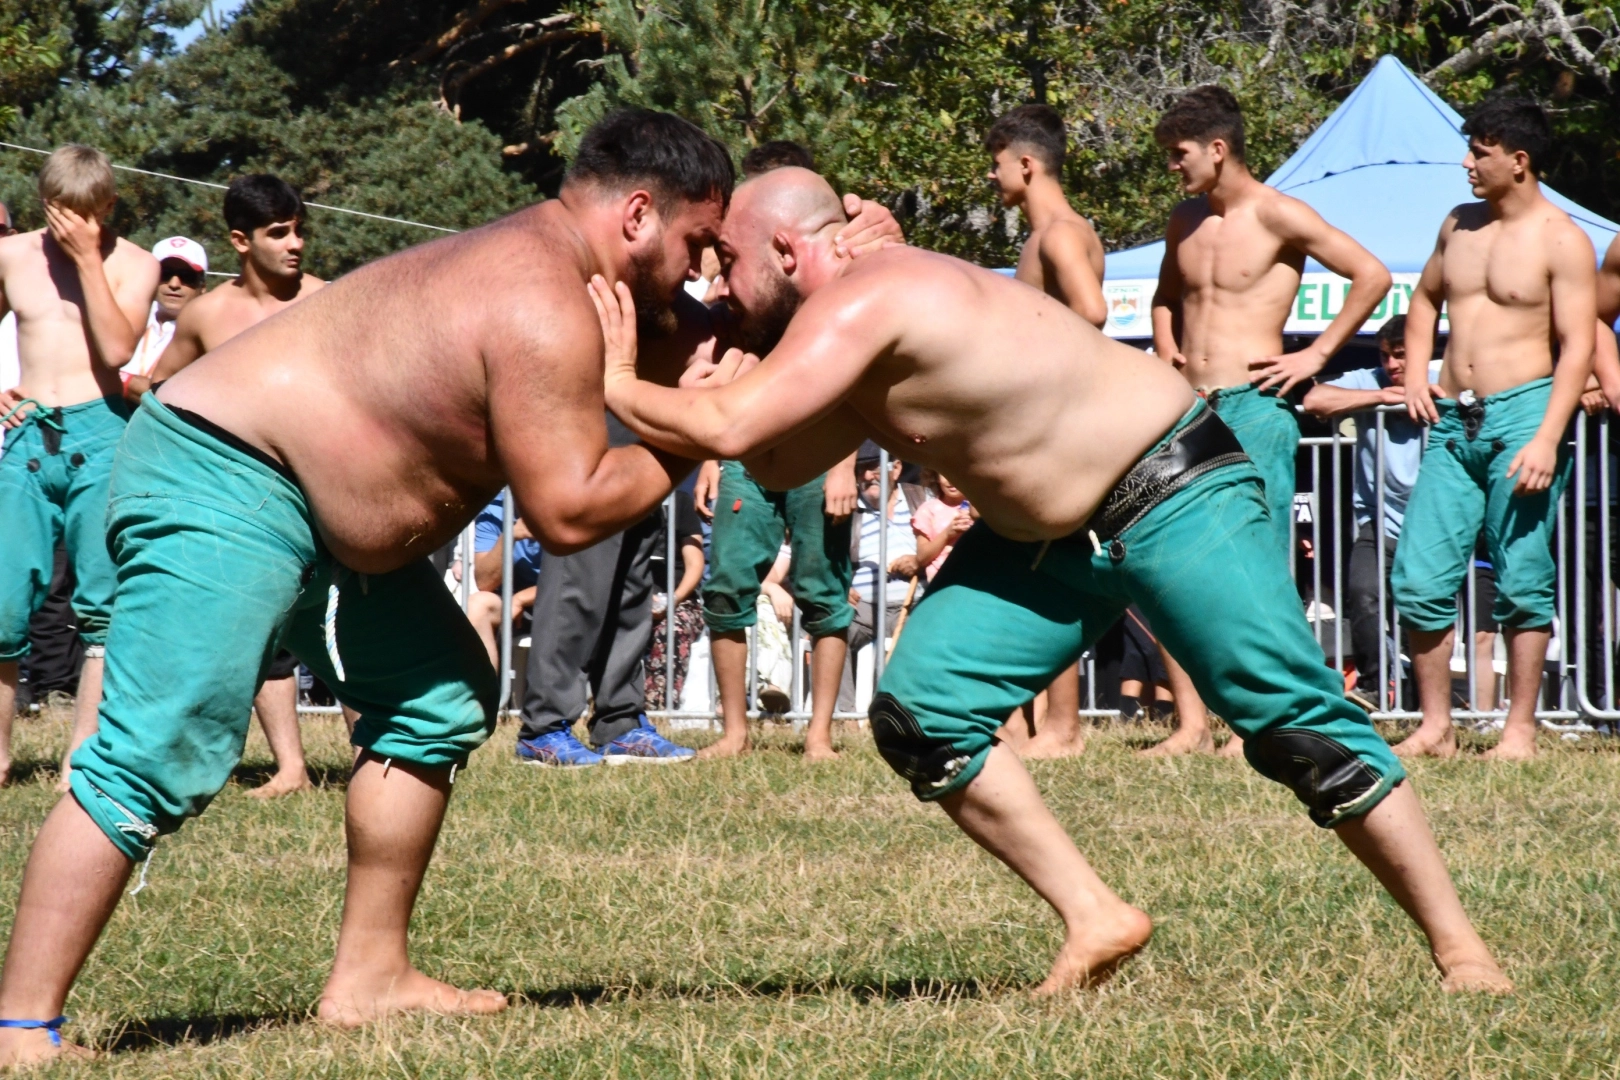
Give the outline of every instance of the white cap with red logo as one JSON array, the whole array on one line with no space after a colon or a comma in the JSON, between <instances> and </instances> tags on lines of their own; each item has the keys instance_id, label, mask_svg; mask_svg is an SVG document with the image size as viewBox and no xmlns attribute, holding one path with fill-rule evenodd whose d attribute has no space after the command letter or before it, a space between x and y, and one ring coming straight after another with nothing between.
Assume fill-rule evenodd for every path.
<instances>
[{"instance_id":1,"label":"white cap with red logo","mask_svg":"<svg viewBox=\"0 0 1620 1080\"><path fill-rule=\"evenodd\" d=\"M160 262L166 259L178 259L188 264L195 270L206 273L208 269L208 259L205 249L197 242L184 236L174 236L159 241L150 251Z\"/></svg>"}]
</instances>

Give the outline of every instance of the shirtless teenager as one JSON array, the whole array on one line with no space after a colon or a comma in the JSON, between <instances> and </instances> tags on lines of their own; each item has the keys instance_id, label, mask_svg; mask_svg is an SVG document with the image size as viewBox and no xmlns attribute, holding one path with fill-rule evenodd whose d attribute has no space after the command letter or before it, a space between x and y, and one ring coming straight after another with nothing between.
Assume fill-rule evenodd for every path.
<instances>
[{"instance_id":1,"label":"shirtless teenager","mask_svg":"<svg viewBox=\"0 0 1620 1080\"><path fill-rule=\"evenodd\" d=\"M1099 329L1106 322L1107 308L1101 286L1104 270L1104 249L1089 221L1072 208L1061 184L1067 135L1061 115L1048 105L1034 104L1017 107L997 120L986 136L986 148L993 159L989 178L998 190L1004 208L1021 207L1032 230L1022 249L1015 278L1049 294ZM1084 751L1080 720L1079 659L1046 689L1045 711L1036 730L1034 710L1009 722L1003 737L1025 758L1067 757Z\"/></svg>"},{"instance_id":2,"label":"shirtless teenager","mask_svg":"<svg viewBox=\"0 0 1620 1080\"><path fill-rule=\"evenodd\" d=\"M62 765L61 790L66 790L69 756L95 730L102 686L105 646L116 584L114 567L103 538L112 458L130 414L118 370L132 357L158 283L158 260L103 226L117 201L113 172L105 156L90 147L68 144L50 155L39 172L38 188L47 221L47 228L0 238L0 318L10 311L16 314L21 385L0 393L0 416L5 426L5 452L0 463L0 784L9 778L19 659L29 653L28 623L50 592L56 545L64 543L76 577L72 605L86 653L76 695L74 731Z\"/></svg>"},{"instance_id":3,"label":"shirtless teenager","mask_svg":"<svg viewBox=\"0 0 1620 1080\"><path fill-rule=\"evenodd\" d=\"M671 322L670 305L714 238L734 174L725 150L695 127L668 114L626 110L587 131L559 197L477 229L420 246L360 268L309 299L243 332L144 398L119 451L106 534L121 574L99 731L75 756L71 794L52 810L30 853L0 982L0 1065L50 1057L66 993L118 901L134 862L206 805L228 780L242 750L251 699L277 646L284 643L361 715L352 738L359 751L347 791L349 873L336 960L318 1007L321 1020L350 1027L398 1010L492 1014L507 1004L498 992L458 990L414 970L407 956L407 924L450 795L453 772L494 728L497 682L476 634L424 557L457 534L505 483L511 485L528 525L551 552L578 550L646 516L691 465L638 445L609 451L603 410L601 333L585 285L597 272L628 284L657 326Z\"/></svg>"},{"instance_id":4,"label":"shirtless teenager","mask_svg":"<svg viewBox=\"0 0 1620 1080\"><path fill-rule=\"evenodd\" d=\"M1562 440L1591 372L1596 319L1594 247L1583 231L1541 193L1537 171L1551 150L1551 125L1539 105L1522 98L1495 98L1481 105L1462 127L1470 148L1462 163L1479 202L1459 205L1447 217L1411 300L1406 327L1407 357L1432 356L1438 312L1445 305L1450 331L1438 389L1419 379L1408 383L1405 402L1412 419L1432 425L1422 465L1407 512L1391 575L1396 609L1409 634L1423 721L1396 749L1397 754L1452 756L1457 746L1450 714L1452 645L1457 595L1482 529L1498 582L1493 614L1508 641L1508 714L1500 742L1486 757L1519 760L1535 756L1536 708L1554 611L1557 571L1550 546L1558 502L1571 468Z\"/></svg>"},{"instance_id":5,"label":"shirtless teenager","mask_svg":"<svg viewBox=\"0 0 1620 1080\"><path fill-rule=\"evenodd\" d=\"M1041 689L1134 601L1188 666L1198 689L1235 719L1256 770L1291 787L1319 825L1333 828L1423 929L1449 989L1509 990L1510 986L1466 918L1404 770L1360 709L1349 703L1298 612L1297 594L1275 544L1258 474L1224 424L1166 365L1106 337L1051 297L956 259L898 246L852 262L832 245L845 217L826 182L804 170L782 169L739 186L721 236L721 293L739 316L739 333L763 363L734 350L682 381L728 385L671 389L636 380L634 319L628 290L596 280L592 286L609 342L605 381L608 406L647 441L681 455L739 457L771 488L791 488L868 439L951 477L983 517L962 539L911 616L870 709L877 749L923 800L938 801L965 832L1023 877L1064 918L1067 939L1042 989L1052 991L1097 980L1148 940L1152 922L1104 886L1051 814L1016 755L993 737L1012 708Z\"/></svg>"},{"instance_id":6,"label":"shirtless teenager","mask_svg":"<svg viewBox=\"0 0 1620 1080\"><path fill-rule=\"evenodd\" d=\"M238 276L182 308L171 342L151 372L150 382L131 380L130 395L142 394L150 384L162 382L231 338L322 288L327 283L301 271L305 209L300 195L288 182L269 174L251 174L235 178L225 192L223 210L231 244L239 256L241 268ZM264 784L247 792L254 798L274 798L310 788L297 713L297 660L283 649L274 658L253 704L278 769Z\"/></svg>"},{"instance_id":7,"label":"shirtless teenager","mask_svg":"<svg viewBox=\"0 0 1620 1080\"><path fill-rule=\"evenodd\" d=\"M1152 314L1155 351L1174 366L1232 429L1264 480L1275 549L1291 560L1292 508L1299 427L1287 392L1317 372L1357 332L1389 290L1392 278L1377 258L1302 202L1263 184L1249 172L1245 162L1243 116L1233 95L1220 86L1204 86L1184 94L1161 118L1154 132L1189 198L1172 211ZM1298 352L1283 354L1283 332L1308 256L1351 283L1337 316L1311 344ZM1165 655L1179 715L1177 731L1148 754L1167 755L1213 750L1207 713L1188 682L1185 669ZM1235 737L1221 752L1228 757L1241 754L1241 742Z\"/></svg>"}]
</instances>

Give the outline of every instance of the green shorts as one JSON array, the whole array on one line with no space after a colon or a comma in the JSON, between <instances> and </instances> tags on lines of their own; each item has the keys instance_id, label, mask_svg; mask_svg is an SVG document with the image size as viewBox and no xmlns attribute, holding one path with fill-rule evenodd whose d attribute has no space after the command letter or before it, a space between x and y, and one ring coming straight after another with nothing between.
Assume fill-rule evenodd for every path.
<instances>
[{"instance_id":1,"label":"green shorts","mask_svg":"<svg viewBox=\"0 0 1620 1080\"><path fill-rule=\"evenodd\" d=\"M1473 439L1469 438L1457 402L1446 398L1437 402L1440 419L1431 429L1416 485L1407 507L1391 574L1392 593L1401 623L1413 629L1438 632L1454 626L1457 599L1482 528L1498 589L1491 614L1501 626L1513 628L1549 627L1554 615L1557 572L1552 543L1558 500L1570 477L1571 461L1566 447L1560 444L1557 469L1547 491L1523 496L1513 496L1514 480L1505 475L1515 454L1533 438L1545 416L1553 380L1544 377L1481 400L1485 416Z\"/></svg>"},{"instance_id":2,"label":"green shorts","mask_svg":"<svg viewBox=\"0 0 1620 1080\"><path fill-rule=\"evenodd\" d=\"M734 632L755 624L760 587L776 559L785 535L791 544L792 558L786 586L801 610L804 631L812 636L826 636L845 630L853 620L854 609L847 599L852 580L850 521L834 525L824 513L824 476L787 492L771 492L759 484L738 461L722 462L711 540L711 576L703 587L704 619L712 632Z\"/></svg>"},{"instance_id":3,"label":"green shorts","mask_svg":"<svg viewBox=\"0 0 1620 1080\"><path fill-rule=\"evenodd\" d=\"M56 545L64 543L74 570L75 586L71 601L83 643L100 648L106 641L117 577L105 542L108 482L116 449L128 422L130 407L122 399L105 397L51 411L35 407L21 426L6 433L4 457L0 459L0 624L0 662L15 661L29 653L28 622L44 603L51 585Z\"/></svg>"},{"instance_id":4,"label":"green shorts","mask_svg":"<svg viewBox=\"0 0 1620 1080\"><path fill-rule=\"evenodd\" d=\"M1285 565L1277 555L1258 472L1244 462L1212 468L1150 510L1116 540L1081 532L1043 547L1002 538L981 523L965 534L912 614L881 679L870 719L879 750L922 800L937 799L963 788L978 774L1007 715L1042 689L1135 602L1168 650L1184 664L1202 697L1245 738L1245 755L1259 772L1292 788L1319 825L1331 826L1368 811L1406 774L1364 713L1345 699L1339 674L1325 665ZM1204 407L1197 403L1177 429Z\"/></svg>"},{"instance_id":5,"label":"green shorts","mask_svg":"<svg viewBox=\"0 0 1620 1080\"><path fill-rule=\"evenodd\" d=\"M467 618L426 560L380 575L359 575L337 564L323 546L303 494L290 477L241 448L182 419L148 393L132 422L113 468L107 536L119 576L98 732L72 756L71 788L78 802L126 856L144 858L156 836L172 832L203 810L230 778L244 747L252 701L279 646L289 649L359 715L352 743L379 756L433 768L460 764L494 729L497 683L485 653ZM340 674L323 627L333 586L337 591L334 643Z\"/></svg>"},{"instance_id":6,"label":"green shorts","mask_svg":"<svg viewBox=\"0 0 1620 1080\"><path fill-rule=\"evenodd\" d=\"M1276 538L1285 557L1292 559L1293 499L1296 481L1296 460L1300 431L1296 412L1287 399L1259 392L1253 384L1210 390L1205 399L1237 437L1263 480L1268 510Z\"/></svg>"}]
</instances>

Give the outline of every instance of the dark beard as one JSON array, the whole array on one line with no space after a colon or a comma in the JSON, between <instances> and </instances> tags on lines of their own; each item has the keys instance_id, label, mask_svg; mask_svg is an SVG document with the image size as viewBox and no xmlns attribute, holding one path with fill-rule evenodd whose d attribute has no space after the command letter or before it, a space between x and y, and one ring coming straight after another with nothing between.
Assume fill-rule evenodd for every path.
<instances>
[{"instance_id":1,"label":"dark beard","mask_svg":"<svg viewBox=\"0 0 1620 1080\"><path fill-rule=\"evenodd\" d=\"M742 315L738 323L738 333L746 351L762 357L775 348L802 302L802 298L785 276L777 275L772 278L771 288L755 307Z\"/></svg>"},{"instance_id":2,"label":"dark beard","mask_svg":"<svg viewBox=\"0 0 1620 1080\"><path fill-rule=\"evenodd\" d=\"M658 292L656 279L659 263L656 253L648 252L643 256L632 256L628 285L636 308L638 334L643 337L652 338L666 337L674 333L679 322L673 310L670 294Z\"/></svg>"}]
</instances>

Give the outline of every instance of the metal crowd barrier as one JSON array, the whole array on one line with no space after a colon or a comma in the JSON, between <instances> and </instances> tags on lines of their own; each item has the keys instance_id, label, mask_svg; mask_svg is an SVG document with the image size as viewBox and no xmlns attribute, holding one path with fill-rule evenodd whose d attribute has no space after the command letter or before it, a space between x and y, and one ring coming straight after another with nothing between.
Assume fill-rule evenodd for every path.
<instances>
[{"instance_id":1,"label":"metal crowd barrier","mask_svg":"<svg viewBox=\"0 0 1620 1080\"><path fill-rule=\"evenodd\" d=\"M1573 480L1559 504L1556 526L1557 602L1553 639L1536 714L1544 726L1566 731L1591 730L1591 724L1620 722L1615 689L1616 621L1620 616L1615 580L1616 484L1620 482L1611 463L1611 418L1606 413L1594 418L1578 415L1569 449L1573 457ZM1291 569L1296 567L1300 539L1308 529L1311 552L1305 610L1326 662L1343 673L1352 656L1347 610L1346 572L1357 529L1352 503L1356 439L1343 433L1343 417L1332 421L1330 435L1301 438L1299 453L1310 489L1296 494ZM1419 716L1410 685L1410 654L1393 597L1388 594L1388 566L1384 543L1375 541L1380 639L1377 683L1382 690L1377 719L1411 719ZM664 701L647 701L649 717L679 722L717 724L718 689L710 661L710 708L682 710L675 694L677 547L674 494L665 500L665 615L654 631L664 635ZM1452 669L1466 680L1469 708L1452 710L1454 721L1491 722L1505 717L1499 688L1496 708L1481 708L1476 638L1478 569L1471 557L1458 614ZM522 706L514 699L516 642L512 618L513 502L509 491L503 503L499 705L504 713ZM875 687L886 655L888 530L880 527L873 604L874 640L858 661L871 670ZM787 635L792 678L787 688L790 708L776 718L801 725L808 720L807 642L796 607ZM1117 717L1118 711L1100 707L1096 655L1089 651L1082 657L1084 717ZM461 538L460 601L466 611L474 591L475 528L469 523ZM749 629L747 690L751 718L759 718L758 625ZM1374 540L1383 537L1386 471L1382 436L1377 440ZM1388 415L1405 413L1401 405L1353 414L1357 424L1372 422L1383 436ZM891 491L888 453L880 459L880 506L886 509ZM868 694L858 697L853 713L834 713L837 719L864 720ZM1595 688L1584 669L1593 653L1604 658ZM860 506L853 525L858 534L861 514L874 512ZM336 708L302 708L303 712L337 712Z\"/></svg>"}]
</instances>

